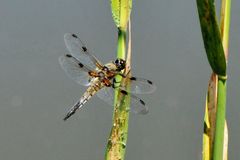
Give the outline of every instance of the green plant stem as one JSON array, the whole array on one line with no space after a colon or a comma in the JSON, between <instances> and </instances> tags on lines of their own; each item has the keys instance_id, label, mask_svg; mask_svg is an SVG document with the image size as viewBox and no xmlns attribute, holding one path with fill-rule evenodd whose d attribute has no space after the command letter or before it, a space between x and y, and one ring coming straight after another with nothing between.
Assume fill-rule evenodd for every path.
<instances>
[{"instance_id":1,"label":"green plant stem","mask_svg":"<svg viewBox=\"0 0 240 160\"><path fill-rule=\"evenodd\" d=\"M223 154L224 152L224 142L225 138L224 131L225 124L226 104L226 100L227 82L226 77L224 77L218 76L218 88L217 103L216 122L216 127L214 140L213 157L214 160L222 160L227 156ZM220 27L220 32L222 40L222 43L226 60L227 62L228 56L228 52L229 34L230 18L231 0L222 0L221 14Z\"/></svg>"},{"instance_id":2,"label":"green plant stem","mask_svg":"<svg viewBox=\"0 0 240 160\"><path fill-rule=\"evenodd\" d=\"M117 58L120 58L125 59L126 49L126 31L122 30L119 29L118 32L118 45Z\"/></svg>"},{"instance_id":3,"label":"green plant stem","mask_svg":"<svg viewBox=\"0 0 240 160\"><path fill-rule=\"evenodd\" d=\"M217 100L217 104L216 121L216 126L214 142L213 153L213 160L223 160L223 155L224 137L224 130L225 122L226 104L226 80L224 79L219 78L218 81L218 87Z\"/></svg>"},{"instance_id":4,"label":"green plant stem","mask_svg":"<svg viewBox=\"0 0 240 160\"><path fill-rule=\"evenodd\" d=\"M119 29L118 30L118 45L117 54L117 58L125 59L126 51L126 31ZM115 96L114 105L116 108L116 104L118 100L118 91L116 88L115 92ZM115 78L116 78L117 82L120 82L122 78L120 78L122 77L117 75Z\"/></svg>"},{"instance_id":5,"label":"green plant stem","mask_svg":"<svg viewBox=\"0 0 240 160\"><path fill-rule=\"evenodd\" d=\"M115 91L114 109L113 118L113 124L108 142L107 147L107 149L105 157L106 160L124 160L126 145L128 134L128 129L129 113L128 109L129 105L129 97L127 96L123 96L119 93L117 89ZM118 35L118 48L117 57L120 58L125 59L126 45L126 31L122 30L119 30ZM121 81L121 77L119 75L118 77L116 77L117 81Z\"/></svg>"}]
</instances>

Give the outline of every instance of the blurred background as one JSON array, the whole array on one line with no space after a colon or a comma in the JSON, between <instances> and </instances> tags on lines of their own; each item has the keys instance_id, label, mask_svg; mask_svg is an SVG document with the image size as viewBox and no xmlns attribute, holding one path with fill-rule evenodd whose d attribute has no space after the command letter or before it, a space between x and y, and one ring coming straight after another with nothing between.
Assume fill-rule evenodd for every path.
<instances>
[{"instance_id":1,"label":"blurred background","mask_svg":"<svg viewBox=\"0 0 240 160\"><path fill-rule=\"evenodd\" d=\"M63 38L64 33L69 32L76 33L86 44L89 49L104 63L116 58L117 32L112 19L109 0L102 1L96 0L43 0L39 1L25 0L0 0L0 129L0 158L6 160L67 160L103 160L107 141L112 123L112 108L99 99L95 97L79 112L65 123L62 119L66 112L78 99L86 89L68 78L60 67L58 60L59 56L67 53ZM205 97L211 70L208 63L203 44L195 1L189 0L180 1L176 0L139 0L133 1L132 20L132 69L135 76L148 78L154 82L158 88L154 94L141 96L146 102L150 109L149 114L145 116L130 114L129 134L126 156L126 160L200 160L202 149L202 137ZM239 79L240 21L239 17L240 1L232 1L232 12L229 56L228 77L227 117L229 130L229 160L239 160L240 136L240 101L239 97L240 93ZM220 7L220 0L216 0L217 6Z\"/></svg>"}]
</instances>

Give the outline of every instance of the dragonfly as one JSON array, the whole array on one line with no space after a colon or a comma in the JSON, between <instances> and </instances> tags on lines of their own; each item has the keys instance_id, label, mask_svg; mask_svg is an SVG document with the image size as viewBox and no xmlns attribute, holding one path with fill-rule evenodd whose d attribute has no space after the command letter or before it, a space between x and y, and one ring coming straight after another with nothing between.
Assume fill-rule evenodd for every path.
<instances>
[{"instance_id":1,"label":"dragonfly","mask_svg":"<svg viewBox=\"0 0 240 160\"><path fill-rule=\"evenodd\" d=\"M139 114L144 114L148 113L148 108L144 101L134 94L149 94L154 92L156 88L152 81L142 78L124 75L123 72L126 66L126 61L118 57L115 61L110 61L109 63L103 64L90 52L84 44L82 40L75 34L69 33L65 33L64 38L65 44L69 53L66 54L59 57L59 62L61 67L69 77L81 85L88 87L84 93L76 103L69 110L64 118L65 121L74 114L77 110L81 108L95 95L97 96L108 104L113 106L115 89L118 89L120 94L126 96L130 96L130 111ZM125 85L120 85L115 78L118 75L130 82L131 89L127 89Z\"/></svg>"}]
</instances>

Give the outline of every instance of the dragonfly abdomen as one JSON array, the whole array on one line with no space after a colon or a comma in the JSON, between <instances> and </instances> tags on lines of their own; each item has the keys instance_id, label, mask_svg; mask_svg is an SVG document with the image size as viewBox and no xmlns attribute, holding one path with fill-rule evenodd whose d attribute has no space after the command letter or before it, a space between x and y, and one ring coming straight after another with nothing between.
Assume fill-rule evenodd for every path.
<instances>
[{"instance_id":1,"label":"dragonfly abdomen","mask_svg":"<svg viewBox=\"0 0 240 160\"><path fill-rule=\"evenodd\" d=\"M85 104L92 96L96 94L97 90L98 92L103 86L104 88L104 84L101 82L96 78L95 82L89 87L88 88L81 98L80 99L80 104L81 106Z\"/></svg>"},{"instance_id":2,"label":"dragonfly abdomen","mask_svg":"<svg viewBox=\"0 0 240 160\"><path fill-rule=\"evenodd\" d=\"M96 94L97 91L101 89L104 85L102 82L96 80L95 83L94 83L89 87L88 88L81 98L80 99L69 111L65 117L64 120L66 120L70 117L79 109L86 103L87 103L90 98L95 94Z\"/></svg>"}]
</instances>

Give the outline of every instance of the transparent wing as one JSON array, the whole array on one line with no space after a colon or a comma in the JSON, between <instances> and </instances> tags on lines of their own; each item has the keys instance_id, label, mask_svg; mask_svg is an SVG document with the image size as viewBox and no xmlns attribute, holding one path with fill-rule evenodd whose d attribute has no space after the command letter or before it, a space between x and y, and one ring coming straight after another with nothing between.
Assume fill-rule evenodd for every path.
<instances>
[{"instance_id":1,"label":"transparent wing","mask_svg":"<svg viewBox=\"0 0 240 160\"><path fill-rule=\"evenodd\" d=\"M62 68L69 77L78 83L85 86L89 86L90 84L91 78L88 73L88 72L92 71L86 66L85 66L75 58L68 54L64 55L59 57L59 62Z\"/></svg>"},{"instance_id":2,"label":"transparent wing","mask_svg":"<svg viewBox=\"0 0 240 160\"><path fill-rule=\"evenodd\" d=\"M95 69L96 67L101 68L104 66L98 61L94 55L90 54L88 50L81 40L74 34L68 33L67 32L64 36L64 40L67 48L72 55L73 56L81 62L86 65L90 67L92 68L90 69Z\"/></svg>"},{"instance_id":3,"label":"transparent wing","mask_svg":"<svg viewBox=\"0 0 240 160\"><path fill-rule=\"evenodd\" d=\"M124 90L120 90L120 91L124 97L125 96L130 95L130 109L133 113L138 114L147 114L149 110L148 109L148 108L143 100L133 94L131 94Z\"/></svg>"},{"instance_id":4,"label":"transparent wing","mask_svg":"<svg viewBox=\"0 0 240 160\"><path fill-rule=\"evenodd\" d=\"M131 93L140 94L148 94L153 93L156 89L156 85L151 81L143 78L133 77L125 77L128 78L131 83L130 84L131 88L130 91ZM120 88L124 90L126 90L126 86L121 86Z\"/></svg>"},{"instance_id":5,"label":"transparent wing","mask_svg":"<svg viewBox=\"0 0 240 160\"><path fill-rule=\"evenodd\" d=\"M114 100L114 89L111 87L103 87L103 88L99 90L96 94L97 96L111 106L113 106Z\"/></svg>"},{"instance_id":6,"label":"transparent wing","mask_svg":"<svg viewBox=\"0 0 240 160\"><path fill-rule=\"evenodd\" d=\"M148 108L143 100L142 100L136 96L132 94L131 94L124 90L120 90L120 92L123 96L130 95L130 111L137 114L147 114L148 112ZM111 106L113 106L114 102L114 92L115 90L111 87L105 87L103 88L97 92L97 96Z\"/></svg>"}]
</instances>

